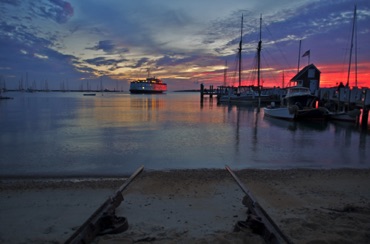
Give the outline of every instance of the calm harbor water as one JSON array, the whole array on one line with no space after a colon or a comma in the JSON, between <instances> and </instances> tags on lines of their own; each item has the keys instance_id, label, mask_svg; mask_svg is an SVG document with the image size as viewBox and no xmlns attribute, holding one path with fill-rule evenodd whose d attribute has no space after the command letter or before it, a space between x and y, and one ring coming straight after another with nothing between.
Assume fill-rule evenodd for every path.
<instances>
[{"instance_id":1,"label":"calm harbor water","mask_svg":"<svg viewBox=\"0 0 370 244\"><path fill-rule=\"evenodd\" d=\"M290 122L264 117L263 110L258 114L255 107L218 105L215 98L212 102L207 98L201 106L199 93L170 93L159 95L133 95L122 93L108 93L85 96L81 93L20 93L13 92L4 94L15 98L11 100L0 100L0 175L89 176L104 176L130 174L141 165L153 170L208 168L223 168L227 164L234 169L247 168L336 168L340 167L359 168L370 168L370 130L364 131L351 124L327 122Z\"/></svg>"}]
</instances>

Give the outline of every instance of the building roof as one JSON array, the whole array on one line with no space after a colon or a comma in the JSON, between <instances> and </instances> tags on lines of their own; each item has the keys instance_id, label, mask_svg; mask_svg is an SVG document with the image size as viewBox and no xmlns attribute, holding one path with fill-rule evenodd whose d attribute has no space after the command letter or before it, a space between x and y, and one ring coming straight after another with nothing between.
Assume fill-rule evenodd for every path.
<instances>
[{"instance_id":1,"label":"building roof","mask_svg":"<svg viewBox=\"0 0 370 244\"><path fill-rule=\"evenodd\" d=\"M302 77L308 70L312 68L316 69L320 74L321 72L321 71L317 69L317 68L314 64L310 64L308 65L298 72L290 81L296 81L301 80L306 77Z\"/></svg>"}]
</instances>

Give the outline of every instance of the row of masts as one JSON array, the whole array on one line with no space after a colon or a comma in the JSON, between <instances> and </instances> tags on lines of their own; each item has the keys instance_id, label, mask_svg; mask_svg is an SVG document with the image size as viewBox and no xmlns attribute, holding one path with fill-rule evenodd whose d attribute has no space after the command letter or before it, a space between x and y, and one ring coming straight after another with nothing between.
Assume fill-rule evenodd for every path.
<instances>
[{"instance_id":1,"label":"row of masts","mask_svg":"<svg viewBox=\"0 0 370 244\"><path fill-rule=\"evenodd\" d=\"M261 13L260 19L259 36L259 40L257 50L257 76L258 96L258 108L260 108L260 101L261 92L260 85L260 81L261 75L260 77L261 60L262 40L262 15ZM238 54L239 66L238 64L239 72L239 87L241 87L241 79L242 69L241 71L242 63L242 50L243 30L243 15L242 13L241 24L241 32L239 44ZM226 80L226 75L224 76L225 80Z\"/></svg>"},{"instance_id":2,"label":"row of masts","mask_svg":"<svg viewBox=\"0 0 370 244\"><path fill-rule=\"evenodd\" d=\"M351 71L353 47L355 46L355 87L357 87L357 8L355 4L354 10L352 26L352 31L350 49L349 61L347 77L347 86L349 86L350 75ZM257 80L259 96L261 91L260 87L261 75L260 71L261 67L261 61L262 39L262 13L260 17L259 36L259 40L257 50ZM242 84L242 49L243 42L242 44L243 34L243 15L242 13L241 24L241 28L239 45L238 52L238 84L240 88ZM301 45L301 39L299 45L298 59L298 63L297 74L300 69ZM226 86L227 74L227 61L225 61L224 80L224 86ZM283 85L284 83L284 71L283 73Z\"/></svg>"}]
</instances>

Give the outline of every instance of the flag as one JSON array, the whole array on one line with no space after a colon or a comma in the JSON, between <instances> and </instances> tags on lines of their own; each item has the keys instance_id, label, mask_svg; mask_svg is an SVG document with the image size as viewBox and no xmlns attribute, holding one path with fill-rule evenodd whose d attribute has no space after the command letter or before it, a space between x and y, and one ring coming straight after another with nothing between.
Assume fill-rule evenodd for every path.
<instances>
[{"instance_id":1,"label":"flag","mask_svg":"<svg viewBox=\"0 0 370 244\"><path fill-rule=\"evenodd\" d=\"M310 50L307 50L302 56L302 57L309 56L310 56Z\"/></svg>"}]
</instances>

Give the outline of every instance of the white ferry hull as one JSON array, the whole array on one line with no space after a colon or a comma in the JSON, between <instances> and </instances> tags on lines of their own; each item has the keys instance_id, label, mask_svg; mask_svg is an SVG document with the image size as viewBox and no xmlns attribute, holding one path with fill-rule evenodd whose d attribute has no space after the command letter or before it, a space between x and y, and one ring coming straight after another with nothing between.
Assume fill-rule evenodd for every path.
<instances>
[{"instance_id":1,"label":"white ferry hull","mask_svg":"<svg viewBox=\"0 0 370 244\"><path fill-rule=\"evenodd\" d=\"M156 83L144 82L136 81L130 83L130 93L138 94L149 93L163 93L167 91L167 85L164 83Z\"/></svg>"}]
</instances>

